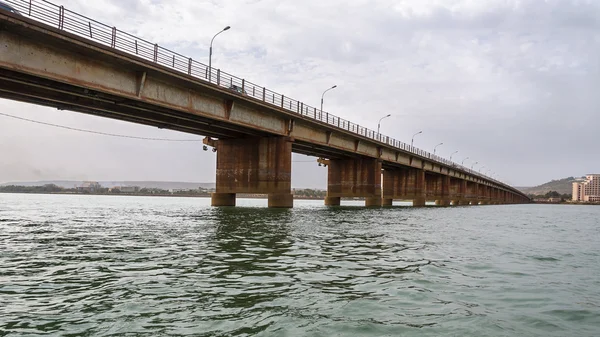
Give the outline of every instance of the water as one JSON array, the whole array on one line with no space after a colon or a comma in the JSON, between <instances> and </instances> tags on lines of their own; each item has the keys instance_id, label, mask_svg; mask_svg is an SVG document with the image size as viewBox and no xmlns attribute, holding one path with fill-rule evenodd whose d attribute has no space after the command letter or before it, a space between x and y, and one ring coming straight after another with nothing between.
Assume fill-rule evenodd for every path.
<instances>
[{"instance_id":1,"label":"water","mask_svg":"<svg viewBox=\"0 0 600 337\"><path fill-rule=\"evenodd\" d=\"M406 207L370 209L359 207L324 208L321 201L295 201L296 208L289 210L266 209L266 200L237 200L243 207L223 209L209 208L209 199L181 198L0 194L0 336L58 335L67 336L149 335L248 336L600 336L600 206L525 205L414 209Z\"/></svg>"}]
</instances>

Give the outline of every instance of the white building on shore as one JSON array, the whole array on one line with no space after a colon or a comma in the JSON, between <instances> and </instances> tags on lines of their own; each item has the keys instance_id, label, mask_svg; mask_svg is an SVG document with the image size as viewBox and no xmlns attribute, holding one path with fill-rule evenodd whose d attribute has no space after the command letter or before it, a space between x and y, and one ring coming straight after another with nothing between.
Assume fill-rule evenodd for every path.
<instances>
[{"instance_id":1,"label":"white building on shore","mask_svg":"<svg viewBox=\"0 0 600 337\"><path fill-rule=\"evenodd\" d=\"M600 174L590 174L586 176L585 180L573 183L573 187L572 200L582 202L600 202Z\"/></svg>"}]
</instances>

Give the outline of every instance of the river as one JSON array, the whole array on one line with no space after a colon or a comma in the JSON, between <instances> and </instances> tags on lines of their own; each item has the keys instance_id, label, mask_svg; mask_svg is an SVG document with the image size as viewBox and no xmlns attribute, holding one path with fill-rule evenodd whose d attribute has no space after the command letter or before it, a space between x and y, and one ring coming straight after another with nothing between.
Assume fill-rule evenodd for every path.
<instances>
[{"instance_id":1,"label":"river","mask_svg":"<svg viewBox=\"0 0 600 337\"><path fill-rule=\"evenodd\" d=\"M296 200L293 210L266 209L266 200L240 199L236 208L210 208L210 199L198 198L0 194L0 336L60 335L65 336L169 335L178 336L600 336L600 206L518 205L406 208L360 208L361 202L345 202L345 207L325 208L322 201Z\"/></svg>"}]
</instances>

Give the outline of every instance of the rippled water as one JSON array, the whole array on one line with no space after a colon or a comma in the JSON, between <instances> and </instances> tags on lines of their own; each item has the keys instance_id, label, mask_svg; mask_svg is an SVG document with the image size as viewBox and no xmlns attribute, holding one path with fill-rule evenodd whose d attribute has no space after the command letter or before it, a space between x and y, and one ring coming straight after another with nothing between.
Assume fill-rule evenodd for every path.
<instances>
[{"instance_id":1,"label":"rippled water","mask_svg":"<svg viewBox=\"0 0 600 337\"><path fill-rule=\"evenodd\" d=\"M600 336L600 206L525 205L414 209L407 207L372 209L357 207L325 208L320 201L295 201L296 208L289 210L266 209L266 200L239 200L245 207L216 209L209 207L209 199L0 194L0 335L94 335L309 336Z\"/></svg>"}]
</instances>

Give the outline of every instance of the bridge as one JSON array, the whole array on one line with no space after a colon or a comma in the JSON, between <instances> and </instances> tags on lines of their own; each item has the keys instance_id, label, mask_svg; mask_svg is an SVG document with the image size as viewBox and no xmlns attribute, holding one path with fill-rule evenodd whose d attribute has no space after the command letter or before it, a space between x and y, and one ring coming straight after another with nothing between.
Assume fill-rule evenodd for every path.
<instances>
[{"instance_id":1,"label":"bridge","mask_svg":"<svg viewBox=\"0 0 600 337\"><path fill-rule=\"evenodd\" d=\"M412 200L414 206L423 206L430 200L441 206L529 203L530 199L525 194L506 184L450 161L343 119L329 113L174 52L43 0L5 0L21 13L0 11L0 97L30 103L205 136L203 143L217 151L216 192L212 196L212 206L235 206L236 193L268 194L268 207L292 207L291 180L291 160L293 152L317 157L319 164L327 166L328 174L326 205L339 205L342 197L363 197L367 206L391 205L393 200ZM230 90L234 85L242 90Z\"/></svg>"}]
</instances>

